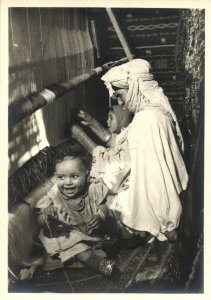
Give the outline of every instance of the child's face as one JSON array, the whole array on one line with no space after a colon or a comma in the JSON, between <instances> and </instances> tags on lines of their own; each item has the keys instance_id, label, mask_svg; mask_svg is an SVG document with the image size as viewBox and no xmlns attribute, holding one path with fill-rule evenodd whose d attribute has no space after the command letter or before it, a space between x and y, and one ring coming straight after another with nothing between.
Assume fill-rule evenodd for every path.
<instances>
[{"instance_id":1,"label":"child's face","mask_svg":"<svg viewBox=\"0 0 211 300\"><path fill-rule=\"evenodd\" d=\"M117 119L114 112L113 111L109 111L108 114L107 124L108 126L109 131L112 133L116 132L117 128L118 128Z\"/></svg>"},{"instance_id":2,"label":"child's face","mask_svg":"<svg viewBox=\"0 0 211 300\"><path fill-rule=\"evenodd\" d=\"M63 161L56 164L55 169L55 174L57 178L57 186L61 193L68 197L68 198L73 199L79 196L80 196L84 189L88 172L86 168L80 158L76 158L66 157Z\"/></svg>"}]
</instances>

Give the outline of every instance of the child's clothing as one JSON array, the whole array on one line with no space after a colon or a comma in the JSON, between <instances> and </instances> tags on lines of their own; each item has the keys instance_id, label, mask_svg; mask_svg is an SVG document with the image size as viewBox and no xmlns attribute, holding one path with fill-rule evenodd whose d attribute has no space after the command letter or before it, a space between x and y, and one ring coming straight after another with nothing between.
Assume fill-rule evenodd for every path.
<instances>
[{"instance_id":1,"label":"child's clothing","mask_svg":"<svg viewBox=\"0 0 211 300\"><path fill-rule=\"evenodd\" d=\"M59 254L61 261L64 262L85 251L92 248L95 243L100 240L99 236L97 234L87 233L87 229L86 224L93 215L97 213L100 206L105 199L107 194L107 188L103 183L99 182L100 183L91 183L88 188L88 191L81 198L77 205L74 206L74 200L68 200L59 192L57 185L54 185L52 189L48 193L48 194L38 201L36 208L44 209L50 206L57 207L59 216L58 220L53 221L40 231L39 237L45 247L47 252L52 256L55 254ZM67 222L64 217L60 211L64 208L68 213L71 221Z\"/></svg>"},{"instance_id":2,"label":"child's clothing","mask_svg":"<svg viewBox=\"0 0 211 300\"><path fill-rule=\"evenodd\" d=\"M94 149L93 154L93 162L91 170L90 175L93 179L94 177L97 182L100 178L104 182L109 189L111 193L118 193L122 190L129 186L128 179L129 181L130 169L131 165L130 158L130 154L128 141L127 137L130 124L126 129L122 130L122 132L116 136L115 143L113 148L106 148L102 146L98 146Z\"/></svg>"}]
</instances>

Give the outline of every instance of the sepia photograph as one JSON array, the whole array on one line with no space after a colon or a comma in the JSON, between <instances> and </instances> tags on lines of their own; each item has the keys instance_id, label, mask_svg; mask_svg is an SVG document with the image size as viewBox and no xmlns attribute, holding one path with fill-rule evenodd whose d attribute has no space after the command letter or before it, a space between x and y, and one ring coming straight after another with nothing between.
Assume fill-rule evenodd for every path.
<instances>
[{"instance_id":1,"label":"sepia photograph","mask_svg":"<svg viewBox=\"0 0 211 300\"><path fill-rule=\"evenodd\" d=\"M43 6L31 1L10 5L9 1L3 11L5 17L8 60L5 67L8 79L7 96L8 132L6 148L8 159L5 176L7 184L6 219L7 253L6 266L8 295L35 293L84 293L168 294L203 295L205 291L204 258L205 112L205 50L206 6L164 6L155 1L153 7L145 1L136 1L120 5L115 1L86 3L86 1L65 1L61 5L53 1L45 1Z\"/></svg>"}]
</instances>

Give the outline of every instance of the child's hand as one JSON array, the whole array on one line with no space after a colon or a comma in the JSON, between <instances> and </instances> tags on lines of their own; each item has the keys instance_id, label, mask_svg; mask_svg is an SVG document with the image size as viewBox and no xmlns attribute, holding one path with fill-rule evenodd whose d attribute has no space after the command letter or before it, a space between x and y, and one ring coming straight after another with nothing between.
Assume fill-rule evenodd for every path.
<instances>
[{"instance_id":1,"label":"child's hand","mask_svg":"<svg viewBox=\"0 0 211 300\"><path fill-rule=\"evenodd\" d=\"M58 219L58 215L57 208L53 206L49 206L49 207L42 209L40 211L37 218L37 221L40 226L42 226L46 225L46 223L52 220Z\"/></svg>"},{"instance_id":2,"label":"child's hand","mask_svg":"<svg viewBox=\"0 0 211 300\"><path fill-rule=\"evenodd\" d=\"M87 223L88 233L90 233L94 230L98 228L99 228L102 223L102 220L100 215L98 214L94 214L91 218Z\"/></svg>"},{"instance_id":3,"label":"child's hand","mask_svg":"<svg viewBox=\"0 0 211 300\"><path fill-rule=\"evenodd\" d=\"M54 206L50 206L44 209L43 210L42 212L44 220L45 219L58 219L58 211L57 207Z\"/></svg>"},{"instance_id":4,"label":"child's hand","mask_svg":"<svg viewBox=\"0 0 211 300\"><path fill-rule=\"evenodd\" d=\"M65 221L66 223L70 223L71 218L66 209L65 208L61 208L59 211L59 213L62 218L61 219L60 217L61 221Z\"/></svg>"},{"instance_id":5,"label":"child's hand","mask_svg":"<svg viewBox=\"0 0 211 300\"><path fill-rule=\"evenodd\" d=\"M82 118L81 122L83 125L87 125L86 126L91 124L93 118L92 117L92 116L82 110L81 109L77 115L81 120Z\"/></svg>"}]
</instances>

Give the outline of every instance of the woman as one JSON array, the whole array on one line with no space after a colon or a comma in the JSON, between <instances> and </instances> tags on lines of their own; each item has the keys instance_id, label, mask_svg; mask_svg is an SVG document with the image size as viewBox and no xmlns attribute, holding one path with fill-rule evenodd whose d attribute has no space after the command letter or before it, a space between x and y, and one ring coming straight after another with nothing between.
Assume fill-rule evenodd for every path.
<instances>
[{"instance_id":1,"label":"woman","mask_svg":"<svg viewBox=\"0 0 211 300\"><path fill-rule=\"evenodd\" d=\"M183 140L177 120L168 100L150 72L150 64L146 61L142 59L136 59L120 66L114 67L107 72L102 78L108 88L110 97L116 97L119 104L124 104L129 110L135 114L133 121L123 133L119 135L115 149L106 149L99 146L94 148L93 153L96 162L93 166L92 176L97 177L101 177L110 189L117 193L116 200L114 204L114 210L118 211L120 219L128 228L142 232L143 231L148 232L161 241L168 240L176 240L177 236L175 230L178 226L182 209L179 196L182 191L187 188L188 177L185 165L183 161L182 154L184 150ZM125 178L127 181L125 185Z\"/></svg>"}]
</instances>

